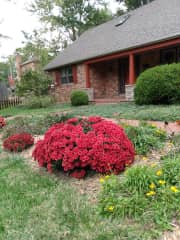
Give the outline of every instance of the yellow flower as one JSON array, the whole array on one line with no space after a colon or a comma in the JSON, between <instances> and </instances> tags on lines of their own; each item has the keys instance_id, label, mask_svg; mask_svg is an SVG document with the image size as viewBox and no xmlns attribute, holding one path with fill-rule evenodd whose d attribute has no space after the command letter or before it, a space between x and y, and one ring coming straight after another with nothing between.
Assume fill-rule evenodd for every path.
<instances>
[{"instance_id":1,"label":"yellow flower","mask_svg":"<svg viewBox=\"0 0 180 240\"><path fill-rule=\"evenodd\" d=\"M155 124L151 124L152 127L156 127L156 125Z\"/></svg>"},{"instance_id":2,"label":"yellow flower","mask_svg":"<svg viewBox=\"0 0 180 240\"><path fill-rule=\"evenodd\" d=\"M175 145L171 142L169 142L168 145L168 147L173 147Z\"/></svg>"},{"instance_id":3,"label":"yellow flower","mask_svg":"<svg viewBox=\"0 0 180 240\"><path fill-rule=\"evenodd\" d=\"M110 206L106 209L110 212L113 212L114 208L114 206Z\"/></svg>"},{"instance_id":4,"label":"yellow flower","mask_svg":"<svg viewBox=\"0 0 180 240\"><path fill-rule=\"evenodd\" d=\"M149 186L150 189L154 189L156 187L154 183L151 183Z\"/></svg>"},{"instance_id":5,"label":"yellow flower","mask_svg":"<svg viewBox=\"0 0 180 240\"><path fill-rule=\"evenodd\" d=\"M157 193L155 191L151 191L147 193L146 192L146 196L153 196Z\"/></svg>"},{"instance_id":6,"label":"yellow flower","mask_svg":"<svg viewBox=\"0 0 180 240\"><path fill-rule=\"evenodd\" d=\"M158 170L156 173L157 176L161 176L163 174L162 170Z\"/></svg>"},{"instance_id":7,"label":"yellow flower","mask_svg":"<svg viewBox=\"0 0 180 240\"><path fill-rule=\"evenodd\" d=\"M107 174L105 177L106 180L110 178L109 174L108 176Z\"/></svg>"},{"instance_id":8,"label":"yellow flower","mask_svg":"<svg viewBox=\"0 0 180 240\"><path fill-rule=\"evenodd\" d=\"M157 165L157 163L153 163L152 162L151 167L156 167Z\"/></svg>"},{"instance_id":9,"label":"yellow flower","mask_svg":"<svg viewBox=\"0 0 180 240\"><path fill-rule=\"evenodd\" d=\"M167 181L161 180L158 181L160 185L164 185L166 182Z\"/></svg>"},{"instance_id":10,"label":"yellow flower","mask_svg":"<svg viewBox=\"0 0 180 240\"><path fill-rule=\"evenodd\" d=\"M104 183L105 182L104 178L100 178L100 183Z\"/></svg>"},{"instance_id":11,"label":"yellow flower","mask_svg":"<svg viewBox=\"0 0 180 240\"><path fill-rule=\"evenodd\" d=\"M179 191L176 186L171 186L170 189L172 191L175 193L179 192Z\"/></svg>"},{"instance_id":12,"label":"yellow flower","mask_svg":"<svg viewBox=\"0 0 180 240\"><path fill-rule=\"evenodd\" d=\"M149 159L147 157L143 157L142 159L143 161L147 161Z\"/></svg>"}]
</instances>

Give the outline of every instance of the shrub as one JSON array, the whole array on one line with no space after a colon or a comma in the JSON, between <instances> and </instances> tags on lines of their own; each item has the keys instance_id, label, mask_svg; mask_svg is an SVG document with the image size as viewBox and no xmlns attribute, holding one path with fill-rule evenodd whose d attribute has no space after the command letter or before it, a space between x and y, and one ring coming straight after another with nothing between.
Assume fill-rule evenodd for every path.
<instances>
[{"instance_id":1,"label":"shrub","mask_svg":"<svg viewBox=\"0 0 180 240\"><path fill-rule=\"evenodd\" d=\"M34 144L34 139L30 134L26 133L19 133L21 134L16 134L11 136L8 138L3 142L3 146L6 150L14 152L20 152L28 148Z\"/></svg>"},{"instance_id":2,"label":"shrub","mask_svg":"<svg viewBox=\"0 0 180 240\"><path fill-rule=\"evenodd\" d=\"M71 94L71 103L73 106L88 105L88 97L87 93L86 93L82 91L73 91Z\"/></svg>"},{"instance_id":3,"label":"shrub","mask_svg":"<svg viewBox=\"0 0 180 240\"><path fill-rule=\"evenodd\" d=\"M35 95L35 96L39 96L48 94L49 88L50 85L52 81L50 77L42 71L27 70L23 75L22 74L21 80L17 85L16 87L18 95L22 96L23 95L31 93Z\"/></svg>"},{"instance_id":4,"label":"shrub","mask_svg":"<svg viewBox=\"0 0 180 240\"><path fill-rule=\"evenodd\" d=\"M33 156L38 162L41 167L45 167L51 172L58 162L65 172L69 172L71 176L78 177L84 176L86 171L89 169L102 173L109 173L111 172L118 173L124 170L125 166L132 163L134 159L134 149L132 144L125 134L122 128L112 122L104 120L99 117L91 117L80 119L74 118L70 119L64 123L54 124L45 134L44 140L37 141Z\"/></svg>"},{"instance_id":5,"label":"shrub","mask_svg":"<svg viewBox=\"0 0 180 240\"><path fill-rule=\"evenodd\" d=\"M166 104L179 103L180 101L180 63L177 64L165 65L154 67L143 72L139 77L136 84L135 89L135 102L138 104Z\"/></svg>"},{"instance_id":6,"label":"shrub","mask_svg":"<svg viewBox=\"0 0 180 240\"><path fill-rule=\"evenodd\" d=\"M4 117L0 116L0 129L4 127L6 125L6 121L5 121Z\"/></svg>"},{"instance_id":7,"label":"shrub","mask_svg":"<svg viewBox=\"0 0 180 240\"><path fill-rule=\"evenodd\" d=\"M48 107L54 103L54 101L52 97L50 96L36 96L31 95L27 96L24 103L25 107L29 109L44 108Z\"/></svg>"},{"instance_id":8,"label":"shrub","mask_svg":"<svg viewBox=\"0 0 180 240\"><path fill-rule=\"evenodd\" d=\"M131 141L133 142L137 154L145 154L151 150L153 149L157 149L163 146L164 143L167 137L166 133L164 130L158 129L156 126L149 124L141 122L139 126L135 127L137 126L124 125L124 126L126 133Z\"/></svg>"}]
</instances>

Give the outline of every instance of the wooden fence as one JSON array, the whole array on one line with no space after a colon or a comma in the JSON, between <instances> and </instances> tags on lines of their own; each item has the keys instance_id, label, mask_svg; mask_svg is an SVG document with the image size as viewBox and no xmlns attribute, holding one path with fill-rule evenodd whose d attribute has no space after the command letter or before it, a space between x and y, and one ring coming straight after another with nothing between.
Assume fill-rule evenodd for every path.
<instances>
[{"instance_id":1,"label":"wooden fence","mask_svg":"<svg viewBox=\"0 0 180 240\"><path fill-rule=\"evenodd\" d=\"M18 97L13 97L13 98L2 100L0 102L0 110L5 108L12 107L13 107L22 103L22 100Z\"/></svg>"}]
</instances>

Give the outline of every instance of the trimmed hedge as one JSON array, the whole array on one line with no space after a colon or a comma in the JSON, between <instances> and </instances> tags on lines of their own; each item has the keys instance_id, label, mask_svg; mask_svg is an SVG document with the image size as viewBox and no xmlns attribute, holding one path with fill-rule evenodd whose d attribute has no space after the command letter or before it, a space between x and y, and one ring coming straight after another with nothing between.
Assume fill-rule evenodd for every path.
<instances>
[{"instance_id":1,"label":"trimmed hedge","mask_svg":"<svg viewBox=\"0 0 180 240\"><path fill-rule=\"evenodd\" d=\"M76 90L78 91L73 91L71 94L71 103L73 106L88 105L88 97L87 93L86 93L82 91Z\"/></svg>"},{"instance_id":2,"label":"trimmed hedge","mask_svg":"<svg viewBox=\"0 0 180 240\"><path fill-rule=\"evenodd\" d=\"M136 86L135 87L135 100L136 104L142 105L143 104L168 104L179 103L180 101L180 63L176 64L164 65L154 67L147 70L142 73L137 80Z\"/></svg>"}]
</instances>

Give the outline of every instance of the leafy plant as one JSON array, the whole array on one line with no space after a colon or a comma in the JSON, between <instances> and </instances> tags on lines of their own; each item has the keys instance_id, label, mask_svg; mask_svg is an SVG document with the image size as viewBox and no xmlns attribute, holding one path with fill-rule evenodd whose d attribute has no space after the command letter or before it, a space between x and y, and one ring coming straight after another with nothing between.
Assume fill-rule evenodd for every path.
<instances>
[{"instance_id":1,"label":"leafy plant","mask_svg":"<svg viewBox=\"0 0 180 240\"><path fill-rule=\"evenodd\" d=\"M153 149L157 149L163 146L163 144L167 138L166 133L165 131L157 128L156 126L145 123L140 123L140 125L136 127L137 126L124 125L124 126L126 133L131 141L133 142L137 154L145 154L151 150Z\"/></svg>"},{"instance_id":2,"label":"leafy plant","mask_svg":"<svg viewBox=\"0 0 180 240\"><path fill-rule=\"evenodd\" d=\"M3 143L3 147L7 150L13 152L20 152L28 148L34 144L34 139L30 134L26 133L21 133L19 134L13 135L6 139Z\"/></svg>"},{"instance_id":3,"label":"leafy plant","mask_svg":"<svg viewBox=\"0 0 180 240\"><path fill-rule=\"evenodd\" d=\"M179 103L180 101L180 63L176 63L178 64L174 64L158 66L154 67L143 72L139 77L136 84L135 91L135 102L138 104L166 104Z\"/></svg>"},{"instance_id":4,"label":"leafy plant","mask_svg":"<svg viewBox=\"0 0 180 240\"><path fill-rule=\"evenodd\" d=\"M70 119L64 123L54 124L45 134L44 139L37 142L33 155L34 159L37 160L41 167L46 167L51 172L54 166L54 162L59 162L65 172L69 172L71 176L79 178L79 177L83 177L88 169L103 173L107 173L111 172L118 173L124 170L126 164L131 164L134 159L134 148L122 129L117 125L111 122L98 117L90 117L81 119L74 118Z\"/></svg>"},{"instance_id":5,"label":"leafy plant","mask_svg":"<svg viewBox=\"0 0 180 240\"><path fill-rule=\"evenodd\" d=\"M54 102L53 98L50 96L34 96L30 94L31 95L27 95L24 102L24 106L28 109L44 108L51 106Z\"/></svg>"},{"instance_id":6,"label":"leafy plant","mask_svg":"<svg viewBox=\"0 0 180 240\"><path fill-rule=\"evenodd\" d=\"M76 91L78 90L74 91L71 93L71 103L73 106L88 105L88 97L87 93L86 93L82 91Z\"/></svg>"},{"instance_id":7,"label":"leafy plant","mask_svg":"<svg viewBox=\"0 0 180 240\"><path fill-rule=\"evenodd\" d=\"M99 198L99 210L101 215L106 216L111 216L112 218L124 220L128 218L131 221L136 221L142 224L151 226L151 231L155 233L157 238L158 233L172 228L171 227L170 223L173 217L177 217L180 209L179 203L180 199L180 181L175 177L180 175L177 172L177 162L172 165L171 173L178 174L173 178L177 181L172 180L173 174L167 174L171 163L173 159L169 158L168 160L169 164L164 162L162 166L153 167L147 166L134 166L125 171L124 177L111 176L107 176L102 179L101 180L103 188Z\"/></svg>"},{"instance_id":8,"label":"leafy plant","mask_svg":"<svg viewBox=\"0 0 180 240\"><path fill-rule=\"evenodd\" d=\"M22 96L23 95L29 94L33 94L36 96L40 96L48 94L49 88L52 81L52 80L48 75L43 72L39 71L29 70L22 75L21 80L16 86L18 95Z\"/></svg>"},{"instance_id":9,"label":"leafy plant","mask_svg":"<svg viewBox=\"0 0 180 240\"><path fill-rule=\"evenodd\" d=\"M12 120L14 121L9 122L8 125L5 126L3 130L3 139L7 138L12 135L20 133L25 132L35 135L39 135L44 134L47 129L53 125L53 124L63 122L70 118L74 115L70 114L48 114L44 116L37 116L17 117Z\"/></svg>"}]
</instances>

